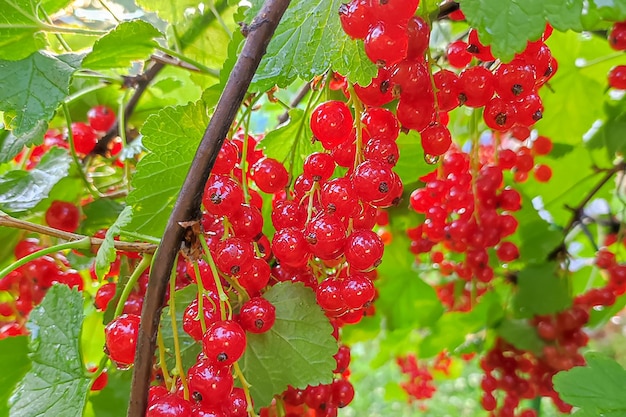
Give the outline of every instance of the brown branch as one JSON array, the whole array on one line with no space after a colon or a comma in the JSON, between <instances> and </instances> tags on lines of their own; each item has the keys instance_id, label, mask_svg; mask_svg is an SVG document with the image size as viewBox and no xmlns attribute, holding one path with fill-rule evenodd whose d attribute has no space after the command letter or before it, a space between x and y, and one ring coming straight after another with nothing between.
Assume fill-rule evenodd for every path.
<instances>
[{"instance_id":1,"label":"brown branch","mask_svg":"<svg viewBox=\"0 0 626 417\"><path fill-rule=\"evenodd\" d=\"M290 104L290 108L294 108L298 106L311 89L311 83L307 82L298 92L296 96L295 96ZM278 123L281 124L285 122L289 119L289 111L288 109L278 117Z\"/></svg>"},{"instance_id":2,"label":"brown branch","mask_svg":"<svg viewBox=\"0 0 626 417\"><path fill-rule=\"evenodd\" d=\"M165 64L161 62L152 62L145 72L135 77L127 77L125 83L135 87L135 91L127 103L124 109L124 120L127 120L132 114L141 97L148 86L165 66ZM91 154L98 155L106 155L109 143L114 139L119 136L119 118L115 123L100 140L99 140Z\"/></svg>"},{"instance_id":3,"label":"brown branch","mask_svg":"<svg viewBox=\"0 0 626 417\"><path fill-rule=\"evenodd\" d=\"M147 405L147 398L160 316L171 271L184 237L185 230L180 223L200 218L200 202L205 184L209 176L223 142L241 105L247 90L270 40L281 18L289 4L289 0L266 0L258 14L247 28L249 32L243 48L231 73L212 117L203 136L165 230L159 249L156 253L153 264L143 306L135 360L128 413L128 417L144 417Z\"/></svg>"},{"instance_id":4,"label":"brown branch","mask_svg":"<svg viewBox=\"0 0 626 417\"><path fill-rule=\"evenodd\" d=\"M581 222L584 216L584 208L613 176L617 173L626 169L626 162L620 162L610 169L604 170L605 174L585 196L577 206L573 207L566 207L573 212L571 219L563 228L563 239L565 239L575 226ZM549 261L557 259L558 255L564 253L567 249L564 241L563 243L553 250L548 256Z\"/></svg>"},{"instance_id":5,"label":"brown branch","mask_svg":"<svg viewBox=\"0 0 626 417\"><path fill-rule=\"evenodd\" d=\"M439 10L435 12L433 18L430 20L440 20L446 17L450 14L458 10L460 10L460 5L458 2L452 1L450 2L444 3L444 4L440 6Z\"/></svg>"},{"instance_id":6,"label":"brown branch","mask_svg":"<svg viewBox=\"0 0 626 417\"><path fill-rule=\"evenodd\" d=\"M197 67L186 62L184 62L177 58L173 57L169 55L161 55L153 54L150 59L155 62L158 62L167 65L179 67L189 71L196 72L201 72Z\"/></svg>"},{"instance_id":7,"label":"brown branch","mask_svg":"<svg viewBox=\"0 0 626 417\"><path fill-rule=\"evenodd\" d=\"M89 236L72 233L49 227L14 218L5 214L0 214L0 226L9 227L60 238L69 241L75 241L84 239ZM154 253L157 246L153 244L132 242L114 241L114 246L117 250L141 253ZM90 238L92 249L96 249L100 247L104 241L104 239L92 237Z\"/></svg>"}]
</instances>

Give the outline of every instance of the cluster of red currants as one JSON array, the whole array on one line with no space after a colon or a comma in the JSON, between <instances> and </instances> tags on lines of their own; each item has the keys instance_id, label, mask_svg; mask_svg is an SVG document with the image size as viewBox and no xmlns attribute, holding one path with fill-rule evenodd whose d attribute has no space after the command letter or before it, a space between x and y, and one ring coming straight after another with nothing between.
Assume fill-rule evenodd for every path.
<instances>
[{"instance_id":1,"label":"cluster of red currants","mask_svg":"<svg viewBox=\"0 0 626 417\"><path fill-rule=\"evenodd\" d=\"M56 283L62 284L82 290L84 286L83 278L76 270L72 269L66 258L60 252L50 255L37 258L16 269L0 280L0 291L7 292L11 297L11 301L0 302L0 339L11 336L28 334L25 324L29 314L35 306L39 304L50 287ZM16 259L21 259L44 248L37 239L28 238L22 240L15 246L14 253Z\"/></svg>"},{"instance_id":2,"label":"cluster of red currants","mask_svg":"<svg viewBox=\"0 0 626 417\"><path fill-rule=\"evenodd\" d=\"M87 114L87 123L81 122L75 122L71 124L71 130L75 151L79 156L84 157L93 151L98 141L114 124L116 119L116 114L108 107L101 104L90 109ZM43 144L32 147L31 149L20 152L15 158L15 162L22 162L22 158L28 158L24 166L29 170L35 167L46 152L53 148L70 148L68 132L62 133L54 129L50 129L45 133ZM117 138L110 143L109 147L110 155L114 157L119 155L122 149L122 142L120 138Z\"/></svg>"},{"instance_id":3,"label":"cluster of red currants","mask_svg":"<svg viewBox=\"0 0 626 417\"><path fill-rule=\"evenodd\" d=\"M618 22L614 24L609 33L608 40L611 47L618 51L626 51L626 21ZM609 87L621 90L626 90L626 65L617 65L611 69L608 75L608 83Z\"/></svg>"}]
</instances>

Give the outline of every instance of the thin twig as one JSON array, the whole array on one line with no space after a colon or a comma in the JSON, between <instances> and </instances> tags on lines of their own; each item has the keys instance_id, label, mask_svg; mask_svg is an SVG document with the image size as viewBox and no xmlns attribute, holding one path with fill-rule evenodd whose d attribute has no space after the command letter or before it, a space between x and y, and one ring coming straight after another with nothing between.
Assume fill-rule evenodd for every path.
<instances>
[{"instance_id":1,"label":"thin twig","mask_svg":"<svg viewBox=\"0 0 626 417\"><path fill-rule=\"evenodd\" d=\"M573 214L569 221L563 228L563 242L548 255L548 260L554 260L558 258L560 254L564 254L567 249L565 242L566 238L573 228L581 222L584 216L584 208L613 176L617 173L626 169L626 162L620 162L613 167L607 170L604 170L605 174L595 186L589 191L578 205L574 207L567 207Z\"/></svg>"},{"instance_id":2,"label":"thin twig","mask_svg":"<svg viewBox=\"0 0 626 417\"><path fill-rule=\"evenodd\" d=\"M156 253L142 310L141 323L138 337L128 413L128 417L144 417L147 405L147 397L160 317L169 278L183 240L185 230L180 223L200 218L200 202L205 184L209 176L223 142L244 98L247 90L270 40L281 18L289 4L289 0L267 0L248 28L249 32L243 48L231 73L199 146L168 222L159 249Z\"/></svg>"},{"instance_id":3,"label":"thin twig","mask_svg":"<svg viewBox=\"0 0 626 417\"><path fill-rule=\"evenodd\" d=\"M0 226L9 227L28 231L36 233L55 237L70 241L76 241L84 239L89 236L72 233L14 218L6 214L0 213ZM153 244L132 242L114 241L114 246L117 250L141 253L154 253L157 246ZM102 245L104 239L92 237L90 238L92 249L96 250Z\"/></svg>"},{"instance_id":4,"label":"thin twig","mask_svg":"<svg viewBox=\"0 0 626 417\"><path fill-rule=\"evenodd\" d=\"M300 103L306 96L311 89L311 83L307 82L298 92L296 96L295 96L290 104L290 108L296 108ZM281 124L285 122L289 119L289 110L287 110L278 117L278 123Z\"/></svg>"}]
</instances>

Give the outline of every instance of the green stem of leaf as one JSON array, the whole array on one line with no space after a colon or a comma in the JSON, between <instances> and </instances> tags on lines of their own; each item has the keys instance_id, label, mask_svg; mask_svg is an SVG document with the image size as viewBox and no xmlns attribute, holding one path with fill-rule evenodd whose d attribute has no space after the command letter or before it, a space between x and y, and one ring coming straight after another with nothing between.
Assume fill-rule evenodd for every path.
<instances>
[{"instance_id":1,"label":"green stem of leaf","mask_svg":"<svg viewBox=\"0 0 626 417\"><path fill-rule=\"evenodd\" d=\"M250 203L250 196L248 187L247 174L248 167L247 164L247 157L249 145L249 139L248 141L250 123L252 111L250 105L247 115L245 123L244 135L243 146L243 150L240 162L241 169L242 175L242 187L244 195L244 199L245 203Z\"/></svg>"},{"instance_id":2,"label":"green stem of leaf","mask_svg":"<svg viewBox=\"0 0 626 417\"><path fill-rule=\"evenodd\" d=\"M124 305L143 272L150 266L152 259L152 255L144 255L139 263L131 275L123 290L117 303L114 315L116 317L122 314L124 307Z\"/></svg>"},{"instance_id":3,"label":"green stem of leaf","mask_svg":"<svg viewBox=\"0 0 626 417\"><path fill-rule=\"evenodd\" d=\"M213 0L209 0L208 5L209 8L211 12L227 34L228 34L229 38L232 38L233 34L229 27L226 24L221 15L216 8Z\"/></svg>"},{"instance_id":4,"label":"green stem of leaf","mask_svg":"<svg viewBox=\"0 0 626 417\"><path fill-rule=\"evenodd\" d=\"M68 249L78 249L89 250L91 247L91 237L86 237L78 240L63 243L51 246L32 253L22 258L0 270L0 279L4 277L14 270L34 260L47 255L53 253Z\"/></svg>"},{"instance_id":5,"label":"green stem of leaf","mask_svg":"<svg viewBox=\"0 0 626 417\"><path fill-rule=\"evenodd\" d=\"M355 113L354 122L355 120L356 138L356 149L354 163L354 169L362 162L363 148L363 140L362 127L361 116L363 112L363 106L356 93L352 84L349 84L348 89L350 93L350 96Z\"/></svg>"}]
</instances>

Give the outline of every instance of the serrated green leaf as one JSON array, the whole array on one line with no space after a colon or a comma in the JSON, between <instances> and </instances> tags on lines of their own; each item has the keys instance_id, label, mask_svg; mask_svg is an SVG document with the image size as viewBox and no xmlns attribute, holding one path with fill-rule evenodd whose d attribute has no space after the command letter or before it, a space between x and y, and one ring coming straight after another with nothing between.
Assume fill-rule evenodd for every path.
<instances>
[{"instance_id":1,"label":"serrated green leaf","mask_svg":"<svg viewBox=\"0 0 626 417\"><path fill-rule=\"evenodd\" d=\"M306 2L292 2L283 17L269 45L253 81L252 88L263 91L275 86L284 87L290 84L298 77L304 80L311 80L314 76L322 74L331 66L354 82L364 85L368 85L377 72L375 65L369 61L363 52L363 43L348 37L342 29L339 19L338 11L342 0L314 0ZM248 22L255 16L263 1L255 0L251 9L246 14Z\"/></svg>"},{"instance_id":2,"label":"serrated green leaf","mask_svg":"<svg viewBox=\"0 0 626 417\"><path fill-rule=\"evenodd\" d=\"M263 149L266 156L281 161L291 174L292 179L294 179L303 172L303 162L306 157L313 152L322 151L321 143L317 142L312 142L312 134L308 119L303 110L295 108L289 111L289 119L288 123L276 129L271 131L263 138L259 144L260 148Z\"/></svg>"},{"instance_id":3,"label":"serrated green leaf","mask_svg":"<svg viewBox=\"0 0 626 417\"><path fill-rule=\"evenodd\" d=\"M29 171L22 171L18 170L10 171L0 177L0 210L10 213L23 213L35 207L38 203L46 198L56 183L68 174L71 159L66 150L61 148L53 148L43 156L37 167Z\"/></svg>"},{"instance_id":4,"label":"serrated green leaf","mask_svg":"<svg viewBox=\"0 0 626 417\"><path fill-rule=\"evenodd\" d=\"M47 43L42 33L38 33L40 29L33 15L33 8L30 0L0 0L0 24L2 27L0 30L0 59L13 60L19 60L25 58L34 52L45 47Z\"/></svg>"},{"instance_id":5,"label":"serrated green leaf","mask_svg":"<svg viewBox=\"0 0 626 417\"><path fill-rule=\"evenodd\" d=\"M564 401L570 404L584 409L588 414L617 416L626 414L626 399L623 394L626 384L626 371L614 360L597 352L591 352L585 355L587 365L583 367L575 367L567 371L559 372L553 379L554 387Z\"/></svg>"},{"instance_id":6,"label":"serrated green leaf","mask_svg":"<svg viewBox=\"0 0 626 417\"><path fill-rule=\"evenodd\" d=\"M5 126L17 136L27 134L37 128L41 130L41 121L51 121L56 109L69 93L69 86L72 75L79 68L82 56L71 54L52 56L42 52L36 52L24 59L17 61L0 61L0 110L4 111Z\"/></svg>"},{"instance_id":7,"label":"serrated green leaf","mask_svg":"<svg viewBox=\"0 0 626 417\"><path fill-rule=\"evenodd\" d=\"M396 142L400 151L400 157L394 169L401 179L404 184L414 183L422 176L431 172L435 169L433 165L427 164L424 158L424 154L420 139L419 133L412 130L407 134L401 133Z\"/></svg>"},{"instance_id":8,"label":"serrated green leaf","mask_svg":"<svg viewBox=\"0 0 626 417\"><path fill-rule=\"evenodd\" d=\"M246 351L239 362L247 381L251 384L250 391L256 408L267 406L271 403L273 396L282 392L290 385L297 388L304 388L308 385L326 384L332 382L332 372L336 365L333 355L337 352L337 343L332 334L332 326L316 302L314 292L300 283L281 282L275 285L263 295L276 307L276 322L268 332L261 334L248 334Z\"/></svg>"},{"instance_id":9,"label":"serrated green leaf","mask_svg":"<svg viewBox=\"0 0 626 417\"><path fill-rule=\"evenodd\" d=\"M5 131L0 134L0 163L5 163L12 160L16 155L26 147L42 144L44 135L47 129L47 123L44 121L39 121L35 127L30 131L16 137L11 131Z\"/></svg>"},{"instance_id":10,"label":"serrated green leaf","mask_svg":"<svg viewBox=\"0 0 626 417\"><path fill-rule=\"evenodd\" d=\"M0 340L0 367L4 370L0 375L0 386L2 386L2 390L0 390L0 417L6 417L9 415L8 402L11 393L20 380L21 380L31 367L31 362L28 356L28 338L24 336L19 336L15 337L10 337Z\"/></svg>"},{"instance_id":11,"label":"serrated green leaf","mask_svg":"<svg viewBox=\"0 0 626 417\"><path fill-rule=\"evenodd\" d=\"M536 354L541 354L544 343L537 333L536 327L530 325L526 320L514 320L505 318L496 329L498 335L511 344L516 348L532 352Z\"/></svg>"},{"instance_id":12,"label":"serrated green leaf","mask_svg":"<svg viewBox=\"0 0 626 417\"><path fill-rule=\"evenodd\" d=\"M106 232L104 241L98 250L95 262L95 270L97 277L101 280L109 272L111 263L115 262L116 256L116 250L114 246L114 238L119 235L121 230L131 222L133 215L132 207L126 206L122 211L115 222L110 227Z\"/></svg>"},{"instance_id":13,"label":"serrated green leaf","mask_svg":"<svg viewBox=\"0 0 626 417\"><path fill-rule=\"evenodd\" d=\"M129 66L132 61L143 60L147 59L158 45L155 39L163 36L156 28L147 22L142 20L124 21L105 35L96 41L91 52L85 58L83 62L83 67L94 69L125 68Z\"/></svg>"},{"instance_id":14,"label":"serrated green leaf","mask_svg":"<svg viewBox=\"0 0 626 417\"><path fill-rule=\"evenodd\" d=\"M170 214L208 122L208 118L205 107L202 101L182 106L168 107L149 117L142 128L143 144L149 153L137 164L137 170L131 182L133 188L127 198L127 204L133 208L132 222L123 229L159 239L162 236Z\"/></svg>"},{"instance_id":15,"label":"serrated green leaf","mask_svg":"<svg viewBox=\"0 0 626 417\"><path fill-rule=\"evenodd\" d=\"M37 416L49 417L65 415L78 416L82 414L91 379L86 377L79 346L79 338L83 320L83 299L81 293L64 285L54 285L48 291L41 304L32 311L27 325L31 333L30 341L32 368L26 375L17 388L11 398L10 417Z\"/></svg>"},{"instance_id":16,"label":"serrated green leaf","mask_svg":"<svg viewBox=\"0 0 626 417\"><path fill-rule=\"evenodd\" d=\"M554 263L547 263L538 265L529 265L518 273L517 278L517 292L514 297L513 303L519 317L531 317L534 315L543 315L555 313L563 310L570 306L572 301L569 289L568 279L557 275L558 265Z\"/></svg>"},{"instance_id":17,"label":"serrated green leaf","mask_svg":"<svg viewBox=\"0 0 626 417\"><path fill-rule=\"evenodd\" d=\"M178 338L182 360L182 364L185 369L189 369L197 360L197 356L202 350L201 344L197 342L182 329L182 321L185 309L197 296L198 290L196 285L189 285L175 293L175 304L176 322L178 333ZM170 307L166 307L162 310L160 327L165 347L165 356L167 365L169 369L173 369L176 362L174 346L174 339L170 311Z\"/></svg>"},{"instance_id":18,"label":"serrated green leaf","mask_svg":"<svg viewBox=\"0 0 626 417\"><path fill-rule=\"evenodd\" d=\"M509 1L493 0L463 0L463 11L470 25L478 30L481 42L491 45L493 55L506 62L510 61L515 54L524 50L528 40L536 40L543 34L547 20L559 30L564 31L569 29L582 30L581 16L584 0L513 0Z\"/></svg>"},{"instance_id":19,"label":"serrated green leaf","mask_svg":"<svg viewBox=\"0 0 626 417\"><path fill-rule=\"evenodd\" d=\"M114 223L124 208L123 205L111 199L105 198L101 198L83 206L82 210L84 218L81 222L78 233L91 236L95 234L99 230L108 228L113 223Z\"/></svg>"}]
</instances>

